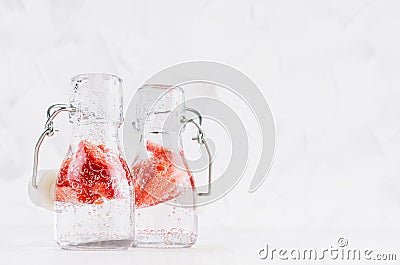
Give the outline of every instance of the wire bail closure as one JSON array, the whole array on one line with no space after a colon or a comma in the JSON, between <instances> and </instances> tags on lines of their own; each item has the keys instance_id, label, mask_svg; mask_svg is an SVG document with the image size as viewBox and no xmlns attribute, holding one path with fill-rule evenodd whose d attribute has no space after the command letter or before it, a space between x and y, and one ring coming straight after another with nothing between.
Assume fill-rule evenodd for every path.
<instances>
[{"instance_id":1,"label":"wire bail closure","mask_svg":"<svg viewBox=\"0 0 400 265\"><path fill-rule=\"evenodd\" d=\"M198 131L197 136L192 138L193 141L197 141L200 145L204 145L206 149L208 156L208 179L207 192L200 192L199 191L198 196L210 196L211 194L211 187L212 165L212 155L208 144L205 138L205 133L203 129L201 127L203 118L202 117L200 113L196 110L192 108L185 108L185 111L188 111L193 113L197 116L198 122L199 123L195 122L194 118L189 119L184 121L186 124L191 123L195 125Z\"/></svg>"},{"instance_id":2,"label":"wire bail closure","mask_svg":"<svg viewBox=\"0 0 400 265\"><path fill-rule=\"evenodd\" d=\"M52 137L57 129L54 129L53 121L57 115L61 112L67 111L72 113L76 111L75 107L65 104L54 104L49 107L47 111L47 120L45 124L45 129L39 138L35 146L34 153L34 158L32 174L32 184L33 188L37 189L38 187L37 179L39 151L42 143L46 136ZM196 126L198 131L197 136L192 138L192 140L197 141L200 145L204 145L207 151L209 164L208 165L208 181L207 192L201 192L197 194L200 196L211 196L211 187L212 165L212 155L208 144L205 138L205 131L201 128L202 122L202 117L200 113L196 110L191 108L185 108L185 110L194 113L197 117L198 123L192 118L184 121L186 124L191 123Z\"/></svg>"},{"instance_id":3,"label":"wire bail closure","mask_svg":"<svg viewBox=\"0 0 400 265\"><path fill-rule=\"evenodd\" d=\"M41 145L43 141L46 136L51 137L54 135L54 131L59 131L56 129L54 129L54 126L53 121L57 115L61 112L66 111L71 113L76 111L77 110L73 107L69 105L65 104L54 104L49 107L47 111L47 120L45 124L45 129L41 135L40 136L35 146L34 153L34 158L32 176L32 184L33 188L37 189L38 187L38 183L37 179L39 151Z\"/></svg>"}]
</instances>

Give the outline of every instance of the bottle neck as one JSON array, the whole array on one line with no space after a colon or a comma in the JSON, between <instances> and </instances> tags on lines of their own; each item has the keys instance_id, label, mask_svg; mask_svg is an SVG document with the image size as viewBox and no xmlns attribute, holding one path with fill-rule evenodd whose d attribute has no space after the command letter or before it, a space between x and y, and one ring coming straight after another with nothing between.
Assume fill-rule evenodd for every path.
<instances>
[{"instance_id":1,"label":"bottle neck","mask_svg":"<svg viewBox=\"0 0 400 265\"><path fill-rule=\"evenodd\" d=\"M113 149L119 149L120 142L119 140L119 136L118 132L119 126L114 124L97 122L98 123L84 124L74 124L71 142L71 145L77 146L81 140L86 140L95 145L103 145L106 147Z\"/></svg>"}]
</instances>

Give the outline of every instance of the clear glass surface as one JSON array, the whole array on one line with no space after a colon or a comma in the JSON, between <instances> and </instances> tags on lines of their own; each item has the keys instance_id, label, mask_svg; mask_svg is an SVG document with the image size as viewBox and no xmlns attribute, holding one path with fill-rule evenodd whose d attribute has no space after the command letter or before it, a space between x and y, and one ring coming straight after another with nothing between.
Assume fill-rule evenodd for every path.
<instances>
[{"instance_id":1,"label":"clear glass surface","mask_svg":"<svg viewBox=\"0 0 400 265\"><path fill-rule=\"evenodd\" d=\"M117 76L102 74L86 74L72 78L72 91L70 97L70 104L77 110L70 115L70 121L73 125L73 132L68 151L60 169L55 188L56 236L56 241L64 249L120 249L131 247L134 242L134 198L132 176L125 160L119 141L118 130L122 123L122 82Z\"/></svg>"},{"instance_id":2,"label":"clear glass surface","mask_svg":"<svg viewBox=\"0 0 400 265\"><path fill-rule=\"evenodd\" d=\"M131 167L134 180L135 193L136 237L136 247L170 248L189 247L196 243L198 221L195 203L196 193L193 177L187 165L181 146L180 134L184 125L184 93L179 87L170 89L167 85L146 85L138 90L134 99L136 106L136 115L133 125L141 134L141 139L138 146L136 156Z\"/></svg>"}]
</instances>

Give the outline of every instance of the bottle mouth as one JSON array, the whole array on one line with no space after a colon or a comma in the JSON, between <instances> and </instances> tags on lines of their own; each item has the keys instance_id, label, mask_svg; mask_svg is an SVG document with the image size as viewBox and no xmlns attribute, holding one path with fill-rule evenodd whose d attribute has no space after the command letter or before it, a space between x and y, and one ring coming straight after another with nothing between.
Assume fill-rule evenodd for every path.
<instances>
[{"instance_id":1,"label":"bottle mouth","mask_svg":"<svg viewBox=\"0 0 400 265\"><path fill-rule=\"evenodd\" d=\"M123 100L122 79L115 75L103 73L88 73L84 74L80 74L72 78L72 88L70 94L70 105L76 108L76 112L70 115L70 121L73 123L83 124L84 123L112 123L121 124L123 120Z\"/></svg>"},{"instance_id":2,"label":"bottle mouth","mask_svg":"<svg viewBox=\"0 0 400 265\"><path fill-rule=\"evenodd\" d=\"M182 87L178 86L176 86L168 84L145 84L138 89L139 90L144 89L148 88L147 89L151 88L152 89L166 90L171 89L176 89L182 91L183 91Z\"/></svg>"},{"instance_id":3,"label":"bottle mouth","mask_svg":"<svg viewBox=\"0 0 400 265\"><path fill-rule=\"evenodd\" d=\"M140 87L133 97L133 101L136 107L132 124L135 129L143 132L164 133L179 130L180 125L180 121L184 115L185 103L185 97L183 87L166 84L149 83ZM168 124L165 126L166 120Z\"/></svg>"},{"instance_id":4,"label":"bottle mouth","mask_svg":"<svg viewBox=\"0 0 400 265\"><path fill-rule=\"evenodd\" d=\"M122 83L123 81L121 78L113 74L101 73L86 73L84 74L80 74L75 76L71 78L71 82L74 83L81 80L93 78L100 78L106 80L114 80L119 82Z\"/></svg>"}]
</instances>

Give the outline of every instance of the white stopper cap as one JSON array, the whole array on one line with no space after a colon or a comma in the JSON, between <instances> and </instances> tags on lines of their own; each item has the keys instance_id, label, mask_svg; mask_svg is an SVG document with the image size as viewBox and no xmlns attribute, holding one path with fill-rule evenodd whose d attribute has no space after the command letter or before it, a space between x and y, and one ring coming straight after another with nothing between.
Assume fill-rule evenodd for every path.
<instances>
[{"instance_id":1,"label":"white stopper cap","mask_svg":"<svg viewBox=\"0 0 400 265\"><path fill-rule=\"evenodd\" d=\"M28 190L29 197L32 203L37 206L43 208L53 211L54 209L54 191L55 185L58 175L58 170L54 169L52 170L40 170L38 173L38 187L36 190L32 185L32 180L29 181Z\"/></svg>"}]
</instances>

